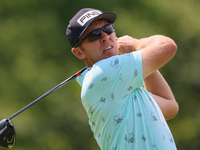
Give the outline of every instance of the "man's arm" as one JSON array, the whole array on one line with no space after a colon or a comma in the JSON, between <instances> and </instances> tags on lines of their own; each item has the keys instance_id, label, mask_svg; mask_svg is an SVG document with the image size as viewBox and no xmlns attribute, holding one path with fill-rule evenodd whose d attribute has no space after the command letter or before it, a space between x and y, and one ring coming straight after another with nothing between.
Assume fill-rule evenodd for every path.
<instances>
[{"instance_id":1,"label":"man's arm","mask_svg":"<svg viewBox=\"0 0 200 150\"><path fill-rule=\"evenodd\" d=\"M151 37L138 40L136 44L135 43L136 50L141 50L143 62L143 77L144 79L151 74L160 68L164 65L170 60L172 59L175 54L177 50L177 46L173 40L167 37L160 35L154 35L156 36L151 36Z\"/></svg>"},{"instance_id":2,"label":"man's arm","mask_svg":"<svg viewBox=\"0 0 200 150\"><path fill-rule=\"evenodd\" d=\"M178 110L178 105L176 102L172 92L169 86L158 70L160 68L165 64L171 59L172 59L176 52L177 48L175 42L171 39L167 37L160 35L156 35L148 38L139 39L130 38L118 39L119 50L119 54L121 54L139 50L141 50L143 63L143 75L145 88L154 95L154 98L161 109L166 119L170 119L172 118L177 114Z\"/></svg>"},{"instance_id":3,"label":"man's arm","mask_svg":"<svg viewBox=\"0 0 200 150\"><path fill-rule=\"evenodd\" d=\"M118 41L119 54L129 53L133 51L141 50L142 54L143 64L143 78L145 78L152 73L160 68L165 64L171 59L172 59L176 52L177 48L177 47L174 41L171 39L165 36L159 35L155 35L147 38L138 39L140 40L133 38L119 38Z\"/></svg>"},{"instance_id":4,"label":"man's arm","mask_svg":"<svg viewBox=\"0 0 200 150\"><path fill-rule=\"evenodd\" d=\"M153 95L154 100L156 101L160 108L166 120L172 119L178 112L179 108L177 103L175 99L172 91L171 90L171 89L159 71L158 70L153 73L145 78L144 81L144 88L148 91L152 93Z\"/></svg>"}]
</instances>

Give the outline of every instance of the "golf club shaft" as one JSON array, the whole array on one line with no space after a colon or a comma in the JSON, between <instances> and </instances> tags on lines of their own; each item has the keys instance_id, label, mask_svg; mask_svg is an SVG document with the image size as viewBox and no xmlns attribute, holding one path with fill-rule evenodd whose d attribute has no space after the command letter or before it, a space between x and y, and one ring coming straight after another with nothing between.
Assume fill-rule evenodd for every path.
<instances>
[{"instance_id":1,"label":"golf club shaft","mask_svg":"<svg viewBox=\"0 0 200 150\"><path fill-rule=\"evenodd\" d=\"M37 102L39 101L50 94L56 90L60 88L73 79L80 75L87 67L85 67L79 71L67 79L56 86L41 96L26 106L14 114L8 118L10 120L24 111L33 105Z\"/></svg>"}]
</instances>

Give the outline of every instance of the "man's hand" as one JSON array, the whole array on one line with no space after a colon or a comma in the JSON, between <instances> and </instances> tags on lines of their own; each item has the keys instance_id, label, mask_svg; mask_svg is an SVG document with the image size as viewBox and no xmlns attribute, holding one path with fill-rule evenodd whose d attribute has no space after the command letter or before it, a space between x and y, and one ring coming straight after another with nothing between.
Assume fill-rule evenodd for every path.
<instances>
[{"instance_id":1,"label":"man's hand","mask_svg":"<svg viewBox=\"0 0 200 150\"><path fill-rule=\"evenodd\" d=\"M138 41L138 40L129 36L124 36L122 37L121 37L117 39L118 45L119 54L123 54L132 52L137 50L136 48L136 44Z\"/></svg>"}]
</instances>

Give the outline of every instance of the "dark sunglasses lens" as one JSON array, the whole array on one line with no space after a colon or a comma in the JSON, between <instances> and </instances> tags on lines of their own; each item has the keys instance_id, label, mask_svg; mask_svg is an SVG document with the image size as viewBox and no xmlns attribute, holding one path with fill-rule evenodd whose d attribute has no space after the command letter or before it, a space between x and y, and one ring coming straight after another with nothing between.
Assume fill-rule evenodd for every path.
<instances>
[{"instance_id":1,"label":"dark sunglasses lens","mask_svg":"<svg viewBox=\"0 0 200 150\"><path fill-rule=\"evenodd\" d=\"M101 38L101 30L99 29L95 29L97 30L94 30L88 35L87 39L91 42L97 40Z\"/></svg>"},{"instance_id":2,"label":"dark sunglasses lens","mask_svg":"<svg viewBox=\"0 0 200 150\"><path fill-rule=\"evenodd\" d=\"M110 33L114 32L114 27L111 25L107 25L109 26L105 26L103 29L104 32L108 34L112 34Z\"/></svg>"},{"instance_id":3,"label":"dark sunglasses lens","mask_svg":"<svg viewBox=\"0 0 200 150\"><path fill-rule=\"evenodd\" d=\"M106 26L105 26L100 29L97 29L92 31L88 34L87 39L91 42L92 42L101 38L101 30L102 30L109 35L110 34L115 31L113 25L111 24Z\"/></svg>"}]
</instances>

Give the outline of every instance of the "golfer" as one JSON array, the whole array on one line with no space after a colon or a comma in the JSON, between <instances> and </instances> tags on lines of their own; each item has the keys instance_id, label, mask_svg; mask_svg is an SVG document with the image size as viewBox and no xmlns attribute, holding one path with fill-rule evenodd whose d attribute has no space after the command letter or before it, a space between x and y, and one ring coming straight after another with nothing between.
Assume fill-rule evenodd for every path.
<instances>
[{"instance_id":1,"label":"golfer","mask_svg":"<svg viewBox=\"0 0 200 150\"><path fill-rule=\"evenodd\" d=\"M177 50L177 46L173 40L168 37L160 35L155 35L147 38L137 39L125 36L117 39L113 23L115 22L117 16L113 13L104 13L100 10L89 8L84 8L77 12L70 21L66 32L68 40L72 47L72 53L84 62L87 68L76 80L82 88L81 93L81 100L89 119L89 124L96 140L99 146L102 150L177 150L171 131L165 121L172 118L178 113L178 105L168 84L158 70L160 68L173 58Z\"/></svg>"}]
</instances>

